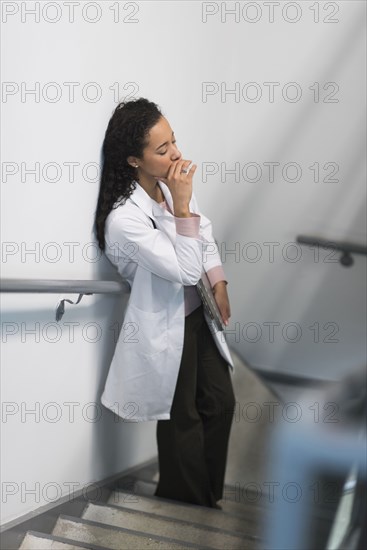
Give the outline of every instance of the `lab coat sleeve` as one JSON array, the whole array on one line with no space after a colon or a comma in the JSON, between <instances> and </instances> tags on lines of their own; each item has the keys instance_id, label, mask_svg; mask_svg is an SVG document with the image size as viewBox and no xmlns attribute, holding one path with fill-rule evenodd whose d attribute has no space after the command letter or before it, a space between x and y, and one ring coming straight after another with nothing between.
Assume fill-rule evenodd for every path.
<instances>
[{"instance_id":1,"label":"lab coat sleeve","mask_svg":"<svg viewBox=\"0 0 367 550\"><path fill-rule=\"evenodd\" d=\"M106 243L114 252L114 262L118 267L120 274L124 277L124 268L131 262L135 262L140 266L158 276L171 281L180 283L186 286L196 285L201 276L203 265L203 248L204 244L200 236L196 238L177 233L174 245L165 232L154 228L144 214L126 215L114 217L110 223L106 223Z\"/></svg>"},{"instance_id":2,"label":"lab coat sleeve","mask_svg":"<svg viewBox=\"0 0 367 550\"><path fill-rule=\"evenodd\" d=\"M222 267L222 264L217 244L213 236L212 229L212 224L209 218L202 214L199 207L196 197L194 193L192 193L191 203L193 211L200 215L200 225L199 234L203 242L203 267L205 270L207 272L213 268L218 266Z\"/></svg>"}]
</instances>

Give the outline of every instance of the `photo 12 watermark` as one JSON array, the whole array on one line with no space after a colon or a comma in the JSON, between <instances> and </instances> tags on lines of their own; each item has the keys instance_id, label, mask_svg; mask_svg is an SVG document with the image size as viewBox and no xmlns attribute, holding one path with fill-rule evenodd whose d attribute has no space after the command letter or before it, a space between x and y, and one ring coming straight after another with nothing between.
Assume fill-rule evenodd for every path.
<instances>
[{"instance_id":1,"label":"photo 12 watermark","mask_svg":"<svg viewBox=\"0 0 367 550\"><path fill-rule=\"evenodd\" d=\"M253 81L245 82L233 81L229 82L225 81L220 82L216 81L204 81L201 85L201 99L203 103L244 103L242 102L253 104L261 102L262 103L277 104L281 103L296 104L302 101L310 101L315 103L336 104L340 101L339 95L340 87L338 83L333 81L321 82L315 82L307 84L303 84L295 81L286 82L270 81L259 82Z\"/></svg>"},{"instance_id":2,"label":"photo 12 watermark","mask_svg":"<svg viewBox=\"0 0 367 550\"><path fill-rule=\"evenodd\" d=\"M132 346L140 344L140 337L139 326L137 322L128 321L121 323L117 321L111 324L106 326L94 321L82 323L75 321L51 322L29 322L1 321L1 340L2 344L15 343L19 344L36 343L56 344L60 342L71 344L78 342L83 342L89 344L97 344L107 336L112 339L115 344L118 342Z\"/></svg>"},{"instance_id":3,"label":"photo 12 watermark","mask_svg":"<svg viewBox=\"0 0 367 550\"><path fill-rule=\"evenodd\" d=\"M100 502L103 497L104 490L99 482L91 482L83 484L79 481L63 481L62 483L54 481L50 481L43 483L36 481L32 482L28 481L9 481L1 482L1 502L4 504L14 501L19 501L23 503L39 503L43 502L50 503L56 502L62 498L67 501L71 501L77 498L86 500L88 502ZM121 488L131 494L121 492L113 498L119 499L114 502L125 503L135 503L139 502L139 495L134 494L134 485L125 480Z\"/></svg>"},{"instance_id":4,"label":"photo 12 watermark","mask_svg":"<svg viewBox=\"0 0 367 550\"><path fill-rule=\"evenodd\" d=\"M1 263L5 264L9 264L17 262L24 264L35 263L33 264L46 263L55 264L60 262L73 263L80 261L88 263L95 264L101 260L105 252L116 262L122 261L127 263L131 261L138 262L139 246L135 241L128 241L121 243L107 243L103 253L96 241L85 242L71 241L58 242L54 241L47 242L35 241L5 241L1 243Z\"/></svg>"},{"instance_id":5,"label":"photo 12 watermark","mask_svg":"<svg viewBox=\"0 0 367 550\"><path fill-rule=\"evenodd\" d=\"M236 160L231 162L205 161L201 162L202 179L203 183L218 181L222 183L288 183L292 184L300 182L303 183L340 183L339 175L340 165L334 161L314 161L310 164L306 165L303 163L295 161L282 162L276 161L240 161ZM10 166L9 171L13 169Z\"/></svg>"},{"instance_id":6,"label":"photo 12 watermark","mask_svg":"<svg viewBox=\"0 0 367 550\"><path fill-rule=\"evenodd\" d=\"M296 2L290 1L224 1L220 2L202 1L201 19L202 23L208 24L218 22L225 24L230 24L235 23L239 24L274 23L282 22L290 24L294 24L306 21L314 23L337 24L340 20L340 3L333 1Z\"/></svg>"},{"instance_id":7,"label":"photo 12 watermark","mask_svg":"<svg viewBox=\"0 0 367 550\"><path fill-rule=\"evenodd\" d=\"M251 424L261 423L264 424L274 424L280 421L283 422L293 424L306 421L316 424L334 424L340 422L339 405L335 402L321 402L315 401L311 404L294 401L285 402L275 401L264 401L260 402L251 400L243 402L236 400L234 410L232 411L224 411L224 416L232 416L235 423L245 422Z\"/></svg>"},{"instance_id":8,"label":"photo 12 watermark","mask_svg":"<svg viewBox=\"0 0 367 550\"><path fill-rule=\"evenodd\" d=\"M329 241L325 245L311 244L303 246L293 241L286 242L274 241L227 241L220 241L206 242L203 251L203 265L207 264L213 255L219 254L222 264L230 263L233 264L254 264L258 263L273 264L281 262L295 264L304 260L308 262L319 263L340 263L340 251L335 249L336 243Z\"/></svg>"},{"instance_id":9,"label":"photo 12 watermark","mask_svg":"<svg viewBox=\"0 0 367 550\"><path fill-rule=\"evenodd\" d=\"M3 401L1 404L1 424L56 424L60 423L75 424L82 422L89 424L95 424L101 421L105 421L108 415L108 420L112 414L114 423L134 421L134 417L139 413L139 403L131 401L122 404L116 402L108 409L99 401L91 401L84 403L77 401L65 401L61 402L55 401L42 402L38 401ZM123 418L120 414L124 414Z\"/></svg>"},{"instance_id":10,"label":"photo 12 watermark","mask_svg":"<svg viewBox=\"0 0 367 550\"><path fill-rule=\"evenodd\" d=\"M340 344L340 326L334 321L329 321L323 322L315 321L311 324L302 325L299 321L290 321L282 322L274 320L267 320L262 322L256 321L238 322L240 321L231 321L230 326L220 333L220 337L229 345L235 343L245 342L248 344L275 344L279 343L294 344L298 343L302 341L319 345L328 344Z\"/></svg>"},{"instance_id":11,"label":"photo 12 watermark","mask_svg":"<svg viewBox=\"0 0 367 550\"><path fill-rule=\"evenodd\" d=\"M95 25L99 23L104 22L123 24L136 24L140 22L141 3L132 1L116 1L112 2L104 1L98 1L80 0L76 1L1 1L1 20L2 24L18 22L25 24L47 24L54 25L60 23L78 24L83 23L90 25Z\"/></svg>"},{"instance_id":12,"label":"photo 12 watermark","mask_svg":"<svg viewBox=\"0 0 367 550\"><path fill-rule=\"evenodd\" d=\"M117 103L136 97L139 92L139 87L138 83L128 81L124 83L115 82L111 84L103 84L94 81L90 82L67 81L61 82L52 81L48 82L32 81L33 82L2 81L1 86L1 103L30 103L37 104L44 103L48 104L69 103L71 104L84 102L90 104L95 104L103 100L107 97Z\"/></svg>"},{"instance_id":13,"label":"photo 12 watermark","mask_svg":"<svg viewBox=\"0 0 367 550\"><path fill-rule=\"evenodd\" d=\"M52 161L42 162L37 161L31 162L2 161L1 166L2 181L4 184L19 183L57 183L61 181L64 183L75 183L82 182L95 184L100 181L102 168L100 164L94 161L83 163L74 160L61 162Z\"/></svg>"},{"instance_id":14,"label":"photo 12 watermark","mask_svg":"<svg viewBox=\"0 0 367 550\"><path fill-rule=\"evenodd\" d=\"M289 481L283 484L274 480L266 480L261 483L252 481L244 483L238 481L233 484L224 486L223 501L232 501L240 503L261 503L265 505L275 504L281 500L291 503L299 503L303 498L309 502L326 504L338 502L340 495L340 487L338 483L330 481L316 481L303 486L299 483L294 481Z\"/></svg>"}]
</instances>

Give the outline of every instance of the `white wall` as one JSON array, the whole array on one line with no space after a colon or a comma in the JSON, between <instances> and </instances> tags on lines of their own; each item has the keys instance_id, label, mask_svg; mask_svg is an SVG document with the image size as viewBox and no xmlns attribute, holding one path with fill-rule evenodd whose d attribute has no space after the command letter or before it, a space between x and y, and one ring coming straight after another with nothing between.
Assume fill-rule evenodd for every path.
<instances>
[{"instance_id":1,"label":"white wall","mask_svg":"<svg viewBox=\"0 0 367 550\"><path fill-rule=\"evenodd\" d=\"M92 227L98 189L98 166L105 129L117 102L129 96L147 97L158 103L174 128L183 155L199 165L193 184L203 211L212 219L228 280L233 316L227 342L255 367L307 376L336 378L364 361L366 259L358 256L350 269L326 261L328 252L320 251L320 261L315 261L312 250L298 247L299 261L290 261L297 249L293 244L298 233L364 243L365 111L365 4L361 2L318 2L318 23L315 2L274 2L274 20L268 2L80 2L74 4L74 19L66 2L2 2L3 135L2 156L2 278L111 279L116 275L104 259L95 258ZM98 403L113 351L115 321L121 320L125 302L107 296L84 297L80 305L67 307L58 330L54 321L56 295L2 295L3 360L2 397L7 413L2 422L2 519L5 523L67 493L71 482L82 484L98 480L155 455L155 423L115 423L112 415ZM271 182L267 168L271 162L279 163ZM21 414L35 406L40 408L40 417ZM25 172L39 163L40 178ZM276 323L273 343L268 334L269 323ZM71 421L69 402L75 402L75 422ZM90 402L103 417L92 423L93 409ZM237 165L241 169L237 177L226 172ZM273 263L266 243L275 243ZM302 331L298 342L290 343L296 337L294 326ZM325 342L335 328L336 342ZM69 322L78 323L71 339ZM70 174L70 163L77 163L73 179ZM335 169L334 182L324 180ZM315 163L319 163L320 175L316 182ZM29 9L40 11L36 21ZM314 340L318 322L320 342ZM39 87L36 96L25 92ZM26 332L34 327L40 336ZM101 332L99 339L90 323ZM273 85L274 100L268 97Z\"/></svg>"}]
</instances>

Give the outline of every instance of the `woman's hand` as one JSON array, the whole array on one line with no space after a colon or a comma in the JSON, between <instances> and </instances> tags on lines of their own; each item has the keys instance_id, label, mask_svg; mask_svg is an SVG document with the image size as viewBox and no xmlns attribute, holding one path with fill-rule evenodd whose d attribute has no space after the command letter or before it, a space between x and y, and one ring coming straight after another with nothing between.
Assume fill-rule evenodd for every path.
<instances>
[{"instance_id":1,"label":"woman's hand","mask_svg":"<svg viewBox=\"0 0 367 550\"><path fill-rule=\"evenodd\" d=\"M187 169L191 162L190 160L182 160L182 159L171 164L167 177L168 178L160 178L168 187L172 195L174 211L174 215L178 217L190 217L189 204L192 194L192 179L197 167L195 163L187 173L183 173L182 170Z\"/></svg>"},{"instance_id":2,"label":"woman's hand","mask_svg":"<svg viewBox=\"0 0 367 550\"><path fill-rule=\"evenodd\" d=\"M214 297L222 317L223 321L226 326L229 324L229 319L231 315L229 300L225 281L219 281L214 285L213 290Z\"/></svg>"}]
</instances>

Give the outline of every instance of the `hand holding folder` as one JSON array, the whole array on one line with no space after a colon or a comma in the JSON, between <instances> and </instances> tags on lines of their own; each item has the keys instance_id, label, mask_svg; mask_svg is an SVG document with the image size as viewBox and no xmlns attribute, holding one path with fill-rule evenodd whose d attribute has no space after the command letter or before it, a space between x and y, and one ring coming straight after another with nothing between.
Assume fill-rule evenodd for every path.
<instances>
[{"instance_id":1,"label":"hand holding folder","mask_svg":"<svg viewBox=\"0 0 367 550\"><path fill-rule=\"evenodd\" d=\"M202 301L204 308L209 315L211 319L212 319L217 330L223 331L225 327L220 311L217 304L208 278L205 272L203 272L201 278L197 284L197 289Z\"/></svg>"}]
</instances>

